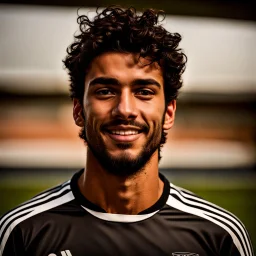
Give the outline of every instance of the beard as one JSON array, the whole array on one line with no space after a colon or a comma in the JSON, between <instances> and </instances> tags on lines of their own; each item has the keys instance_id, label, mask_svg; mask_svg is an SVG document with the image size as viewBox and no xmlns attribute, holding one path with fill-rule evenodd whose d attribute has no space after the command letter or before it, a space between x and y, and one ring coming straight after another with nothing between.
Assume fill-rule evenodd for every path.
<instances>
[{"instance_id":1,"label":"beard","mask_svg":"<svg viewBox=\"0 0 256 256\"><path fill-rule=\"evenodd\" d=\"M162 128L162 122L155 127L154 128L152 134L148 137L146 142L142 147L140 152L136 158L132 158L129 153L124 152L127 149L132 148L133 143L119 143L115 145L120 149L124 149L123 153L116 156L111 155L108 151L104 141L101 136L97 136L97 142L92 142L90 138L94 137L95 139L95 134L88 134L88 137L86 131L94 129L85 121L85 127L82 128L79 135L84 141L87 145L89 149L93 154L103 168L108 172L113 175L121 177L128 177L133 176L142 171L154 153L159 149L159 161L160 159L160 149L162 145L166 139L166 134ZM147 134L149 130L148 126L142 125L134 121L128 121L126 122L117 120L113 122L112 121L111 125L120 124L132 125L143 129L143 131Z\"/></svg>"}]
</instances>

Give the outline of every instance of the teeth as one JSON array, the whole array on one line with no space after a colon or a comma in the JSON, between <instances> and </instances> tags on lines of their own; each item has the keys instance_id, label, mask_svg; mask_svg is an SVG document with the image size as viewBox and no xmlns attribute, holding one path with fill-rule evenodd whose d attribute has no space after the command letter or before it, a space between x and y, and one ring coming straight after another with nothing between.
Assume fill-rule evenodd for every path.
<instances>
[{"instance_id":1,"label":"teeth","mask_svg":"<svg viewBox=\"0 0 256 256\"><path fill-rule=\"evenodd\" d=\"M134 135L140 133L138 131L134 130L114 130L110 131L112 134L121 135Z\"/></svg>"}]
</instances>

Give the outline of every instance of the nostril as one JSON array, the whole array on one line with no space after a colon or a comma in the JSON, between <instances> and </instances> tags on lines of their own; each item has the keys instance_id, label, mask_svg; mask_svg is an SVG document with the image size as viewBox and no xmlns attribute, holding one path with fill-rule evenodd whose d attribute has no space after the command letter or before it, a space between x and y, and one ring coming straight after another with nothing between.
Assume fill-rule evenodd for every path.
<instances>
[{"instance_id":1,"label":"nostril","mask_svg":"<svg viewBox=\"0 0 256 256\"><path fill-rule=\"evenodd\" d=\"M131 119L136 117L137 115L137 111L135 109L122 107L120 106L115 107L117 108L113 108L112 113L113 116L116 117L120 117L122 119Z\"/></svg>"},{"instance_id":2,"label":"nostril","mask_svg":"<svg viewBox=\"0 0 256 256\"><path fill-rule=\"evenodd\" d=\"M137 112L136 103L133 95L130 90L126 90L125 88L117 99L118 101L114 107L112 111L113 116L122 118L123 119L132 119L136 117L137 116Z\"/></svg>"}]
</instances>

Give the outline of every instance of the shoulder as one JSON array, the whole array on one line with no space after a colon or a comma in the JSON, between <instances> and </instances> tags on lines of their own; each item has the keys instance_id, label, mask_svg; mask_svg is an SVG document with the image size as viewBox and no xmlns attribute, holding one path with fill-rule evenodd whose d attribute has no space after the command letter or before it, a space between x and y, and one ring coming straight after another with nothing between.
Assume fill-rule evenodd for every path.
<instances>
[{"instance_id":1,"label":"shoulder","mask_svg":"<svg viewBox=\"0 0 256 256\"><path fill-rule=\"evenodd\" d=\"M62 205L74 199L73 193L72 193L70 185L70 181L67 182L45 191L41 193L36 196L13 209L8 212L0 218L0 256L3 251L6 243L8 239L12 234L14 230L19 224L32 218L48 211L54 208Z\"/></svg>"},{"instance_id":2,"label":"shoulder","mask_svg":"<svg viewBox=\"0 0 256 256\"><path fill-rule=\"evenodd\" d=\"M170 184L170 195L167 204L172 207L179 210L199 217L219 227L226 233L228 233L237 249L242 255L251 256L253 255L252 246L248 233L245 227L241 221L233 214L226 210L216 205L205 200L191 192L187 190L177 186Z\"/></svg>"}]
</instances>

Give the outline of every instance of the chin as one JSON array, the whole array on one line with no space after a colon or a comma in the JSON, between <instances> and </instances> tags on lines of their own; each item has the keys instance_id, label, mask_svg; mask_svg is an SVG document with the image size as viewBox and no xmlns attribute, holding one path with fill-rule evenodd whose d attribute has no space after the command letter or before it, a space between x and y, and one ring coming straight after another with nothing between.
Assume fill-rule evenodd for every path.
<instances>
[{"instance_id":1,"label":"chin","mask_svg":"<svg viewBox=\"0 0 256 256\"><path fill-rule=\"evenodd\" d=\"M137 159L139 155L139 153L135 153L130 150L117 150L113 152L109 152L108 155L114 160L120 160L118 159L123 160L121 159L133 161Z\"/></svg>"},{"instance_id":2,"label":"chin","mask_svg":"<svg viewBox=\"0 0 256 256\"><path fill-rule=\"evenodd\" d=\"M112 155L114 156L121 155L127 155L133 158L136 158L137 155L138 157L143 150L143 148L142 148L139 150L134 148L132 144L130 143L123 143L121 144L117 144L115 148L115 149L107 151Z\"/></svg>"}]
</instances>

